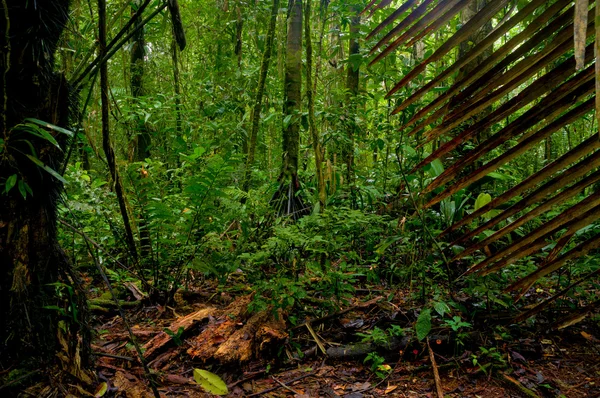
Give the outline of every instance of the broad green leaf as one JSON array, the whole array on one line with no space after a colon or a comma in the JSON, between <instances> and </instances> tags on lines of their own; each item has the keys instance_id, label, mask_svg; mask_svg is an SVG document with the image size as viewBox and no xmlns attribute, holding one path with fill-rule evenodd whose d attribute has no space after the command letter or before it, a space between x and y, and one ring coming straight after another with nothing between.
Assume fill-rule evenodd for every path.
<instances>
[{"instance_id":1,"label":"broad green leaf","mask_svg":"<svg viewBox=\"0 0 600 398\"><path fill-rule=\"evenodd\" d=\"M218 376L212 373L205 370L198 369L194 369L194 380L206 391L213 394L218 395L224 395L228 394L228 390L226 385L224 381Z\"/></svg>"},{"instance_id":2,"label":"broad green leaf","mask_svg":"<svg viewBox=\"0 0 600 398\"><path fill-rule=\"evenodd\" d=\"M108 184L108 182L100 179L94 179L92 183L92 188L98 188L104 185Z\"/></svg>"},{"instance_id":3,"label":"broad green leaf","mask_svg":"<svg viewBox=\"0 0 600 398\"><path fill-rule=\"evenodd\" d=\"M491 202L492 199L490 194L486 193L480 193L476 200L474 209L477 210Z\"/></svg>"},{"instance_id":4,"label":"broad green leaf","mask_svg":"<svg viewBox=\"0 0 600 398\"><path fill-rule=\"evenodd\" d=\"M46 165L45 164L42 168L51 175L64 184L68 183L67 182L60 174L53 169Z\"/></svg>"},{"instance_id":5,"label":"broad green leaf","mask_svg":"<svg viewBox=\"0 0 600 398\"><path fill-rule=\"evenodd\" d=\"M375 254L376 252L379 256L383 255L387 248L396 242L402 239L402 236L393 236L387 238L377 245L376 247Z\"/></svg>"},{"instance_id":6,"label":"broad green leaf","mask_svg":"<svg viewBox=\"0 0 600 398\"><path fill-rule=\"evenodd\" d=\"M7 193L14 187L17 181L17 174L14 174L7 178L5 185L5 189L4 192Z\"/></svg>"},{"instance_id":7,"label":"broad green leaf","mask_svg":"<svg viewBox=\"0 0 600 398\"><path fill-rule=\"evenodd\" d=\"M26 155L30 160L41 168L60 181L64 184L66 184L66 180L57 172L48 166L43 163L42 161L35 157L30 155Z\"/></svg>"},{"instance_id":8,"label":"broad green leaf","mask_svg":"<svg viewBox=\"0 0 600 398\"><path fill-rule=\"evenodd\" d=\"M451 311L448 305L444 302L435 302L433 306L435 310L439 315L443 317L446 313L450 313Z\"/></svg>"},{"instance_id":9,"label":"broad green leaf","mask_svg":"<svg viewBox=\"0 0 600 398\"><path fill-rule=\"evenodd\" d=\"M56 147L59 149L61 149L58 143L54 137L49 133L45 130L35 125L31 125L27 126L27 124L23 130L33 135L41 138L51 143Z\"/></svg>"},{"instance_id":10,"label":"broad green leaf","mask_svg":"<svg viewBox=\"0 0 600 398\"><path fill-rule=\"evenodd\" d=\"M24 199L26 199L27 193L25 186L25 184L23 180L19 180L18 183L18 189Z\"/></svg>"},{"instance_id":11,"label":"broad green leaf","mask_svg":"<svg viewBox=\"0 0 600 398\"><path fill-rule=\"evenodd\" d=\"M26 118L25 121L34 123L50 129L55 131L66 135L70 137L74 137L74 133L71 131L49 123L33 118Z\"/></svg>"},{"instance_id":12,"label":"broad green leaf","mask_svg":"<svg viewBox=\"0 0 600 398\"><path fill-rule=\"evenodd\" d=\"M407 145L403 145L402 147L402 151L403 151L405 157L414 157L418 154L417 153L412 147Z\"/></svg>"},{"instance_id":13,"label":"broad green leaf","mask_svg":"<svg viewBox=\"0 0 600 398\"><path fill-rule=\"evenodd\" d=\"M431 310L427 308L422 310L419 316L415 325L416 334L419 341L424 339L429 333L431 329Z\"/></svg>"},{"instance_id":14,"label":"broad green leaf","mask_svg":"<svg viewBox=\"0 0 600 398\"><path fill-rule=\"evenodd\" d=\"M23 182L24 187L27 192L31 196L33 196L33 192L30 186L25 182Z\"/></svg>"},{"instance_id":15,"label":"broad green leaf","mask_svg":"<svg viewBox=\"0 0 600 398\"><path fill-rule=\"evenodd\" d=\"M444 169L443 165L440 159L436 159L432 161L430 165L434 175L436 177L443 173Z\"/></svg>"}]
</instances>

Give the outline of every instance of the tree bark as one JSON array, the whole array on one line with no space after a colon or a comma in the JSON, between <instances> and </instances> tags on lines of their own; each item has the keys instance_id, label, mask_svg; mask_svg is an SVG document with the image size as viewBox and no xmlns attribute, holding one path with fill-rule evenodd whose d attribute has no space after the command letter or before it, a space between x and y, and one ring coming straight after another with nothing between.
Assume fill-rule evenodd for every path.
<instances>
[{"instance_id":1,"label":"tree bark","mask_svg":"<svg viewBox=\"0 0 600 398\"><path fill-rule=\"evenodd\" d=\"M360 19L359 14L360 10L355 10L355 14L352 18L350 24L350 32L349 47L347 72L346 81L346 91L347 89L346 101L348 108L346 115L347 125L348 143L345 149L344 157L347 164L347 182L351 187L354 182L354 157L355 137L357 129L356 118L356 114L357 106L356 101L359 85L359 78L360 66L354 66L354 60L359 54L359 44L358 39Z\"/></svg>"},{"instance_id":2,"label":"tree bark","mask_svg":"<svg viewBox=\"0 0 600 398\"><path fill-rule=\"evenodd\" d=\"M283 151L282 174L282 179L288 181L293 181L297 180L298 163L299 154L301 97L302 73L302 0L290 0L289 6L290 14L288 22L287 42L286 51L286 68L284 82L284 103L283 112L286 122L284 126L283 133L282 147Z\"/></svg>"},{"instance_id":3,"label":"tree bark","mask_svg":"<svg viewBox=\"0 0 600 398\"><path fill-rule=\"evenodd\" d=\"M308 104L308 111L309 129L315 155L315 162L317 182L318 195L321 213L325 209L326 201L326 190L323 169L323 154L322 147L317 128L315 119L314 102L314 95L315 87L312 82L312 71L313 67L312 56L312 44L310 20L311 12L311 1L307 0L306 4L305 31L306 59L306 93Z\"/></svg>"},{"instance_id":4,"label":"tree bark","mask_svg":"<svg viewBox=\"0 0 600 398\"><path fill-rule=\"evenodd\" d=\"M301 217L307 210L297 193L300 187L298 176L298 168L300 137L301 95L302 73L302 0L289 0L288 7L289 12L286 45L286 58L284 84L284 103L283 108L284 122L282 138L282 167L279 179L279 188L273 197L271 201L275 206L279 215L290 215L295 219Z\"/></svg>"},{"instance_id":5,"label":"tree bark","mask_svg":"<svg viewBox=\"0 0 600 398\"><path fill-rule=\"evenodd\" d=\"M134 101L145 95L144 85L143 85L145 61L145 41L144 28L141 24L141 18L138 18L133 26L134 32L132 39L132 43L130 65L130 72L131 76L130 83L131 91ZM150 157L151 136L148 128L143 118L138 116L135 130L132 135L135 135L135 161L141 162ZM140 253L142 259L149 259L152 247L148 225L143 215L138 214L138 229L140 241ZM131 14L133 16L142 4L142 0L136 0L132 6Z\"/></svg>"},{"instance_id":6,"label":"tree bark","mask_svg":"<svg viewBox=\"0 0 600 398\"><path fill-rule=\"evenodd\" d=\"M141 24L142 20L138 18L133 27L135 33L132 38L132 42L130 66L131 77L130 82L131 92L134 99L137 99L145 95L143 84L145 55L145 41L144 28ZM143 118L139 117L137 120L137 131L135 133L136 138L135 143L135 161L142 161L150 156L151 137ZM132 9L132 17L141 4L141 0L136 0Z\"/></svg>"},{"instance_id":7,"label":"tree bark","mask_svg":"<svg viewBox=\"0 0 600 398\"><path fill-rule=\"evenodd\" d=\"M297 219L310 212L298 194L300 187L298 176L298 170L300 135L301 105L302 67L302 0L288 0L288 19L286 45L286 53L284 83L284 98L283 111L284 119L282 137L282 165L279 179L279 187L271 199L271 203L276 209L279 216L291 215L293 219Z\"/></svg>"},{"instance_id":8,"label":"tree bark","mask_svg":"<svg viewBox=\"0 0 600 398\"><path fill-rule=\"evenodd\" d=\"M174 37L171 44L171 54L173 66L173 75L175 98L176 124L176 135L179 136L181 135L182 124L181 117L181 95L180 76L178 56L178 52L177 43L175 37Z\"/></svg>"},{"instance_id":9,"label":"tree bark","mask_svg":"<svg viewBox=\"0 0 600 398\"><path fill-rule=\"evenodd\" d=\"M102 110L101 111L102 127L103 147L119 205L124 224L126 242L131 256L135 261L138 258L137 251L125 200L123 189L118 171L116 165L116 158L110 141L109 114L108 78L107 63L105 62L100 65L100 79ZM106 7L105 0L98 0L99 40L98 38L100 58L106 56Z\"/></svg>"},{"instance_id":10,"label":"tree bark","mask_svg":"<svg viewBox=\"0 0 600 398\"><path fill-rule=\"evenodd\" d=\"M62 317L67 328L69 349L67 356L80 349L82 365L86 365L89 352L89 335L85 321L86 309L85 298L76 285L70 302L66 303L57 296L57 290L71 289L76 280L69 263L58 243L56 235L56 205L63 184L48 169L59 170L64 153L48 141L28 133L21 127L26 118L35 118L62 127L68 127L70 100L75 99L63 75L53 72L55 54L61 34L68 19L68 0L40 0L36 1L2 0L0 4L0 44L2 51L0 62L0 97L2 113L0 120L0 191L4 191L9 178L16 176L15 186L9 192L0 194L0 318L4 324L0 331L0 370L24 368L31 365L39 369L41 364L51 362L60 348L57 342L57 334L66 332L58 330L59 312L44 307L59 306L68 317ZM53 135L61 147L66 147L67 136L50 128L49 133ZM24 183L30 188L32 195L26 192Z\"/></svg>"}]
</instances>

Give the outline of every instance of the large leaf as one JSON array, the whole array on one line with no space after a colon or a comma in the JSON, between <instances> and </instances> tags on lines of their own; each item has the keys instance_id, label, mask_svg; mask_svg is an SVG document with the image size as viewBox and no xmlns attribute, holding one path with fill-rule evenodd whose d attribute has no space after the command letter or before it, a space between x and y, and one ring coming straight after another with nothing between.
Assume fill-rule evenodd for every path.
<instances>
[{"instance_id":1,"label":"large leaf","mask_svg":"<svg viewBox=\"0 0 600 398\"><path fill-rule=\"evenodd\" d=\"M17 176L18 175L14 174L7 178L5 185L5 189L4 192L7 193L14 187L17 181Z\"/></svg>"},{"instance_id":2,"label":"large leaf","mask_svg":"<svg viewBox=\"0 0 600 398\"><path fill-rule=\"evenodd\" d=\"M225 383L219 376L208 371L199 369L194 369L194 380L206 391L213 394L218 395L227 395L228 393L227 385Z\"/></svg>"},{"instance_id":3,"label":"large leaf","mask_svg":"<svg viewBox=\"0 0 600 398\"><path fill-rule=\"evenodd\" d=\"M446 313L450 313L451 311L448 305L444 302L435 302L433 306L435 310L439 315L443 317Z\"/></svg>"},{"instance_id":4,"label":"large leaf","mask_svg":"<svg viewBox=\"0 0 600 398\"><path fill-rule=\"evenodd\" d=\"M24 121L40 125L40 126L48 128L55 131L66 135L70 137L74 137L74 133L71 131L41 120L33 118L28 118Z\"/></svg>"},{"instance_id":5,"label":"large leaf","mask_svg":"<svg viewBox=\"0 0 600 398\"><path fill-rule=\"evenodd\" d=\"M477 198L475 203L474 210L477 210L489 203L490 203L492 199L490 194L486 193L481 193Z\"/></svg>"},{"instance_id":6,"label":"large leaf","mask_svg":"<svg viewBox=\"0 0 600 398\"><path fill-rule=\"evenodd\" d=\"M41 138L49 142L59 149L61 149L58 143L54 137L49 133L45 130L35 125L31 124L23 124L25 125L20 125L21 129L33 135Z\"/></svg>"},{"instance_id":7,"label":"large leaf","mask_svg":"<svg viewBox=\"0 0 600 398\"><path fill-rule=\"evenodd\" d=\"M66 180L57 172L53 169L43 163L42 161L35 157L31 155L26 155L31 161L41 168L60 181L64 184L66 184Z\"/></svg>"},{"instance_id":8,"label":"large leaf","mask_svg":"<svg viewBox=\"0 0 600 398\"><path fill-rule=\"evenodd\" d=\"M419 316L415 325L416 334L419 341L424 339L428 335L431 330L431 310L427 308L422 310Z\"/></svg>"}]
</instances>

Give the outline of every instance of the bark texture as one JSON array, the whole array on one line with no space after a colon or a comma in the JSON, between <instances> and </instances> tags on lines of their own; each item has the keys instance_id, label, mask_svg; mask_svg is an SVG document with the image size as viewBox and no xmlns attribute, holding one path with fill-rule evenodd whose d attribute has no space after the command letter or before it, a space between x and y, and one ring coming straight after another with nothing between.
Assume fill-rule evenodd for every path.
<instances>
[{"instance_id":1,"label":"bark texture","mask_svg":"<svg viewBox=\"0 0 600 398\"><path fill-rule=\"evenodd\" d=\"M348 63L346 79L346 87L347 93L346 98L347 112L346 116L347 120L347 126L348 142L345 149L344 157L347 164L347 178L348 184L352 186L354 182L354 155L355 137L357 129L356 120L356 114L357 106L356 101L359 89L359 76L360 68L358 64L354 62L359 55L360 49L358 39L360 21L359 10L355 9L356 14L351 18L350 27L350 31L349 50L348 54L350 63Z\"/></svg>"},{"instance_id":2,"label":"bark texture","mask_svg":"<svg viewBox=\"0 0 600 398\"><path fill-rule=\"evenodd\" d=\"M79 327L84 328L82 305L85 301L76 288L64 317L59 317L59 311L43 308L47 306L65 307L56 292L62 289L68 289L74 278L67 259L58 244L56 236L56 206L62 183L38 164L60 171L63 152L48 141L28 133L21 127L26 118L35 118L66 128L69 119L70 91L64 76L53 72L54 56L62 32L68 19L68 0L40 0L36 1L4 0L0 4L0 45L3 51L0 60L0 99L2 106L0 125L0 190L4 192L4 185L11 176L17 176L18 182L8 194L0 193L0 318L4 324L0 331L0 370L15 366L20 368L51 361L58 350L57 327L60 318L66 322L68 333ZM68 136L48 130L64 149ZM19 186L26 183L34 194L24 199ZM84 344L83 360L85 365L87 351ZM69 344L76 347L78 339L74 338Z\"/></svg>"},{"instance_id":3,"label":"bark texture","mask_svg":"<svg viewBox=\"0 0 600 398\"><path fill-rule=\"evenodd\" d=\"M287 122L283 130L283 159L282 172L284 180L297 180L300 133L301 90L302 78L302 0L290 0L290 14L288 22L286 57L286 66L284 82L284 107L283 112Z\"/></svg>"},{"instance_id":4,"label":"bark texture","mask_svg":"<svg viewBox=\"0 0 600 398\"><path fill-rule=\"evenodd\" d=\"M300 137L302 69L302 17L303 11L302 0L290 0L288 7L289 12L286 47L286 60L284 82L284 103L283 107L284 121L282 140L282 169L279 180L279 188L270 202L276 207L279 216L290 215L295 219L304 215L309 211L298 194L300 187L298 176L298 168Z\"/></svg>"}]
</instances>

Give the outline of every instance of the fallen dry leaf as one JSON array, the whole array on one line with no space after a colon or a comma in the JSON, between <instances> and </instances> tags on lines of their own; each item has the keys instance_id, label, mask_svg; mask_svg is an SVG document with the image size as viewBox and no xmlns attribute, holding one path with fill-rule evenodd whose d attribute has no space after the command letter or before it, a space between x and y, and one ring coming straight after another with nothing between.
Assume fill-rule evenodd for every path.
<instances>
[{"instance_id":1,"label":"fallen dry leaf","mask_svg":"<svg viewBox=\"0 0 600 398\"><path fill-rule=\"evenodd\" d=\"M397 389L399 387L396 385L392 385L394 386L389 386L385 389L384 394L387 394Z\"/></svg>"}]
</instances>

